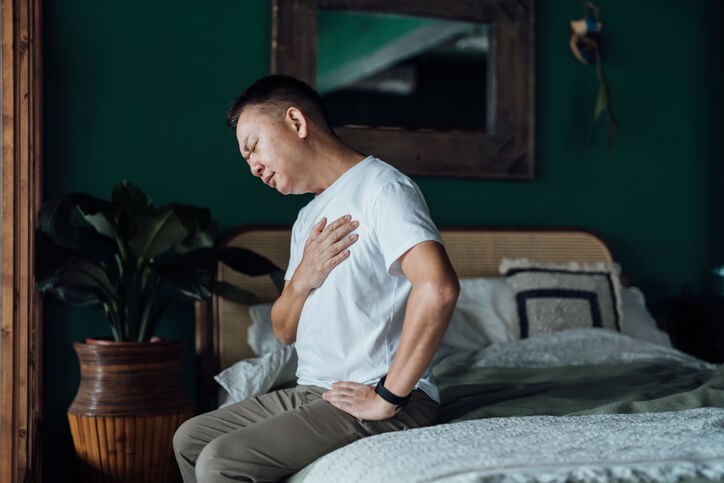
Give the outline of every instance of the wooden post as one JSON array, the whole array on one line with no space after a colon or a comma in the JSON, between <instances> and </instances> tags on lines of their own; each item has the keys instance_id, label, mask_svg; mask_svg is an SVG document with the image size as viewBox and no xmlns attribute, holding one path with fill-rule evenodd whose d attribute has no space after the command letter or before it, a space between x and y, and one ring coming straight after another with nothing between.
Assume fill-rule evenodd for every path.
<instances>
[{"instance_id":1,"label":"wooden post","mask_svg":"<svg viewBox=\"0 0 724 483\"><path fill-rule=\"evenodd\" d=\"M0 481L10 483L38 482L41 478L39 424L41 413L42 325L38 296L34 286L34 233L37 213L41 199L41 53L40 0L0 0L2 56L1 86L2 110L0 165L2 176L0 200L2 217L0 236L2 275L0 283L0 376L1 380L0 421Z\"/></svg>"}]
</instances>

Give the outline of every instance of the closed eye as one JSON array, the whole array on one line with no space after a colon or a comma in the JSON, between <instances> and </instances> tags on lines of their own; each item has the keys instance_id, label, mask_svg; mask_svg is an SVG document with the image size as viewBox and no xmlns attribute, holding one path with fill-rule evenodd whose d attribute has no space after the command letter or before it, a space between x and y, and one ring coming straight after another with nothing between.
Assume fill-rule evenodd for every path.
<instances>
[{"instance_id":1,"label":"closed eye","mask_svg":"<svg viewBox=\"0 0 724 483\"><path fill-rule=\"evenodd\" d=\"M243 158L248 160L249 156L254 152L257 143L259 139L258 135L252 134L246 134L243 143L240 142L240 148L241 154Z\"/></svg>"},{"instance_id":2,"label":"closed eye","mask_svg":"<svg viewBox=\"0 0 724 483\"><path fill-rule=\"evenodd\" d=\"M258 140L256 140L250 149L248 146L244 146L244 149L245 153L243 153L243 157L248 160L252 153L254 153L258 142Z\"/></svg>"}]
</instances>

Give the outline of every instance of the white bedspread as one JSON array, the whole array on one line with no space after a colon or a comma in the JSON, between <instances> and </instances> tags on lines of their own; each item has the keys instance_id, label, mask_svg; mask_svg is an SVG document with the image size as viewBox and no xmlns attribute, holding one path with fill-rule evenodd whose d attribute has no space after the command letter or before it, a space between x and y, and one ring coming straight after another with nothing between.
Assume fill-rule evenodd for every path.
<instances>
[{"instance_id":1,"label":"white bedspread","mask_svg":"<svg viewBox=\"0 0 724 483\"><path fill-rule=\"evenodd\" d=\"M536 416L481 419L385 434L362 439L322 457L292 478L294 483L400 482L440 481L445 482L581 482L640 481L674 482L686 478L700 478L712 481L724 481L724 408L699 408L676 412L566 416ZM618 333L599 329L581 329L556 333L509 343L494 344L476 352L458 353L440 357L436 376L441 380L472 367L548 367L637 362L651 360L668 360L684 366L701 369L717 367L671 348L638 340Z\"/></svg>"},{"instance_id":2,"label":"white bedspread","mask_svg":"<svg viewBox=\"0 0 724 483\"><path fill-rule=\"evenodd\" d=\"M381 435L362 439L327 455L314 464L304 478L304 483L375 482L417 482L430 481L453 482L562 482L571 481L606 482L618 480L672 482L691 477L705 478L714 481L724 481L724 408L700 408L679 412L575 416L546 416L495 418L462 422Z\"/></svg>"}]
</instances>

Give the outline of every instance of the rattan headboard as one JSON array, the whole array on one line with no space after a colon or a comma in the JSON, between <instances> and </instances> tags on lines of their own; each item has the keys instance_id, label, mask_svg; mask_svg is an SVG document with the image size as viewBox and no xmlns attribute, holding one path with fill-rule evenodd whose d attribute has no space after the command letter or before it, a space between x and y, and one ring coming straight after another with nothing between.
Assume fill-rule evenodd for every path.
<instances>
[{"instance_id":1,"label":"rattan headboard","mask_svg":"<svg viewBox=\"0 0 724 483\"><path fill-rule=\"evenodd\" d=\"M542 261L555 262L577 261L581 262L612 261L611 251L599 237L585 230L537 228L514 229L492 228L455 228L441 230L448 254L459 277L464 278L479 276L498 276L499 261L504 257L517 258L529 258ZM196 348L199 361L199 388L202 393L213 389L213 374L241 359L256 356L246 342L246 332L251 322L246 306L215 297L211 304L201 303L197 304ZM267 257L280 267L286 267L289 255L290 227L244 227L234 231L224 244L248 248ZM269 276L251 277L240 274L220 264L218 275L219 279L235 284L257 295L260 301L272 302L279 295Z\"/></svg>"}]
</instances>

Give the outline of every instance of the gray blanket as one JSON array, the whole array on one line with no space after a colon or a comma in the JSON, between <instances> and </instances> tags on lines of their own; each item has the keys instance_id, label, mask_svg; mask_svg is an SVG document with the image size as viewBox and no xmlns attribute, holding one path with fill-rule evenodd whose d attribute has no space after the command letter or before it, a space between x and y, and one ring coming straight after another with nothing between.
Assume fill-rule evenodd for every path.
<instances>
[{"instance_id":1,"label":"gray blanket","mask_svg":"<svg viewBox=\"0 0 724 483\"><path fill-rule=\"evenodd\" d=\"M534 368L474 368L456 376L447 376L441 387L441 422L505 416L609 414L675 411L703 407L724 407L724 366L712 369L691 367L667 360L654 360L630 363Z\"/></svg>"}]
</instances>

